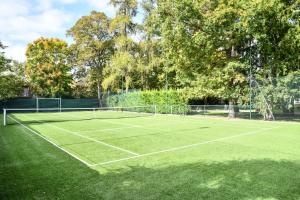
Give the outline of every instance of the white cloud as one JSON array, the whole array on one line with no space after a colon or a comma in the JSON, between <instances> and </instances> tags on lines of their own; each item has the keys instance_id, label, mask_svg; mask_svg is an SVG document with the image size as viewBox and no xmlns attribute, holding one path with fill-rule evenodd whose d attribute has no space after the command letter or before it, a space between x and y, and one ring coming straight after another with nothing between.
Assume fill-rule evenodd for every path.
<instances>
[{"instance_id":1,"label":"white cloud","mask_svg":"<svg viewBox=\"0 0 300 200\"><path fill-rule=\"evenodd\" d=\"M9 1L5 1L0 3L0 17L3 18L12 16L28 14L30 5L27 1L23 0L17 1L11 0Z\"/></svg>"},{"instance_id":2,"label":"white cloud","mask_svg":"<svg viewBox=\"0 0 300 200\"><path fill-rule=\"evenodd\" d=\"M64 38L67 29L82 15L89 12L91 10L95 10L105 12L108 16L113 17L115 14L115 10L113 6L109 4L109 0L0 0L0 40L9 47L5 50L7 56L20 61L25 61L25 51L27 44L40 37L60 37Z\"/></svg>"},{"instance_id":3,"label":"white cloud","mask_svg":"<svg viewBox=\"0 0 300 200\"><path fill-rule=\"evenodd\" d=\"M25 61L26 57L25 58L26 45L11 45L13 46L9 46L6 50L5 48L5 53L6 57L16 59L14 60Z\"/></svg>"},{"instance_id":4,"label":"white cloud","mask_svg":"<svg viewBox=\"0 0 300 200\"><path fill-rule=\"evenodd\" d=\"M72 4L77 2L77 0L58 0L59 3L64 4Z\"/></svg>"},{"instance_id":5,"label":"white cloud","mask_svg":"<svg viewBox=\"0 0 300 200\"><path fill-rule=\"evenodd\" d=\"M109 4L110 0L86 0L87 2L90 6L98 11L100 11L105 12L108 16L113 17L115 14L115 9L110 3Z\"/></svg>"},{"instance_id":6,"label":"white cloud","mask_svg":"<svg viewBox=\"0 0 300 200\"><path fill-rule=\"evenodd\" d=\"M62 10L54 8L53 0L39 0L37 4L29 0L10 0L0 4L0 40L9 47L5 50L7 56L21 61L25 61L25 49L28 43L42 36L47 37L57 37L60 35L64 35L66 30L66 25L73 19L72 15ZM76 1L74 0L55 0L61 3L71 3Z\"/></svg>"}]
</instances>

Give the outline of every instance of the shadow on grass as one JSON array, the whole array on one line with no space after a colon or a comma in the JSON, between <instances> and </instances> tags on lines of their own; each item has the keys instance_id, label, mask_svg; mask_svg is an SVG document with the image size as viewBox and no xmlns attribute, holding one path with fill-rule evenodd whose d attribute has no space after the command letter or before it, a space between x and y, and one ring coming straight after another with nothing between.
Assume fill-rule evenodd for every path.
<instances>
[{"instance_id":1,"label":"shadow on grass","mask_svg":"<svg viewBox=\"0 0 300 200\"><path fill-rule=\"evenodd\" d=\"M79 164L75 161L68 160L69 162L56 163L51 162L41 163L37 165L27 165L18 170L13 165L8 169L11 173L5 174L6 181L2 182L5 186L1 188L2 197L17 199L26 197L32 199L36 198L49 199L142 199L208 199L300 199L300 165L295 163L284 161L261 160L239 161L232 161L225 163L204 164L202 163L188 164L159 168L131 167L127 170L111 172L106 174L100 174L96 171Z\"/></svg>"}]
</instances>

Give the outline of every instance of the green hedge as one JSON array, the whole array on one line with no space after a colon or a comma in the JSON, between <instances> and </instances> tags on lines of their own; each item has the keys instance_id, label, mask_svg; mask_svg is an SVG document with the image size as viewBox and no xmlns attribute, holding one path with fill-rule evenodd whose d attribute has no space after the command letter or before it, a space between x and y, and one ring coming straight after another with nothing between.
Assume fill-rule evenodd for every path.
<instances>
[{"instance_id":1,"label":"green hedge","mask_svg":"<svg viewBox=\"0 0 300 200\"><path fill-rule=\"evenodd\" d=\"M181 108L186 106L188 101L185 97L186 96L184 91L182 90L162 90L160 91L156 90L152 90L150 91L141 91L137 92L125 93L114 95L107 97L106 102L108 106L113 107L126 107L137 106L152 105L156 105L157 107L157 112L160 113L169 113L171 112L170 107L170 105L178 105L178 107L173 107L172 113L183 112Z\"/></svg>"}]
</instances>

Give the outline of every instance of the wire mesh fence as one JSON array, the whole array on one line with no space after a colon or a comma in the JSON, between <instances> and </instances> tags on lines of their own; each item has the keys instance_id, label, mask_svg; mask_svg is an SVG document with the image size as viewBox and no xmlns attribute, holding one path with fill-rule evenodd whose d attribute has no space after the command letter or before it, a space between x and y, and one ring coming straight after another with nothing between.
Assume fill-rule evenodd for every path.
<instances>
[{"instance_id":1,"label":"wire mesh fence","mask_svg":"<svg viewBox=\"0 0 300 200\"><path fill-rule=\"evenodd\" d=\"M11 99L4 101L0 101L0 104L1 108L21 108L19 109L26 108L59 108L57 107L66 108L90 108L103 107L100 105L105 105L98 99L61 99L61 105L60 103L58 99L59 98L46 98L37 100L37 98L17 98L15 99Z\"/></svg>"},{"instance_id":2,"label":"wire mesh fence","mask_svg":"<svg viewBox=\"0 0 300 200\"><path fill-rule=\"evenodd\" d=\"M262 120L269 120L264 118L264 116L259 107L247 105L231 105L226 104L222 105L169 105L163 109L158 107L157 112L161 114L165 114L182 115L200 117L219 117L243 119ZM293 112L285 112L280 109L273 109L272 111L274 116L274 120L296 121L300 121L300 104L296 104L294 108Z\"/></svg>"}]
</instances>

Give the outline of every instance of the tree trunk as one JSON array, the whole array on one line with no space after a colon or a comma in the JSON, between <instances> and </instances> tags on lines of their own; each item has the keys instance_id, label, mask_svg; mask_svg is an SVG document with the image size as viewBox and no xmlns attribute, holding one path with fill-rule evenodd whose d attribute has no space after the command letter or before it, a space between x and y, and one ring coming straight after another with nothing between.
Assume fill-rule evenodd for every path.
<instances>
[{"instance_id":1,"label":"tree trunk","mask_svg":"<svg viewBox=\"0 0 300 200\"><path fill-rule=\"evenodd\" d=\"M234 104L234 101L230 100L229 102L228 111L229 109L228 117L231 118L235 118L236 117L236 113L240 112L239 111L239 107Z\"/></svg>"},{"instance_id":2,"label":"tree trunk","mask_svg":"<svg viewBox=\"0 0 300 200\"><path fill-rule=\"evenodd\" d=\"M229 102L229 108L228 106L229 111L228 116L230 118L235 118L235 111L234 106L232 101Z\"/></svg>"}]
</instances>

